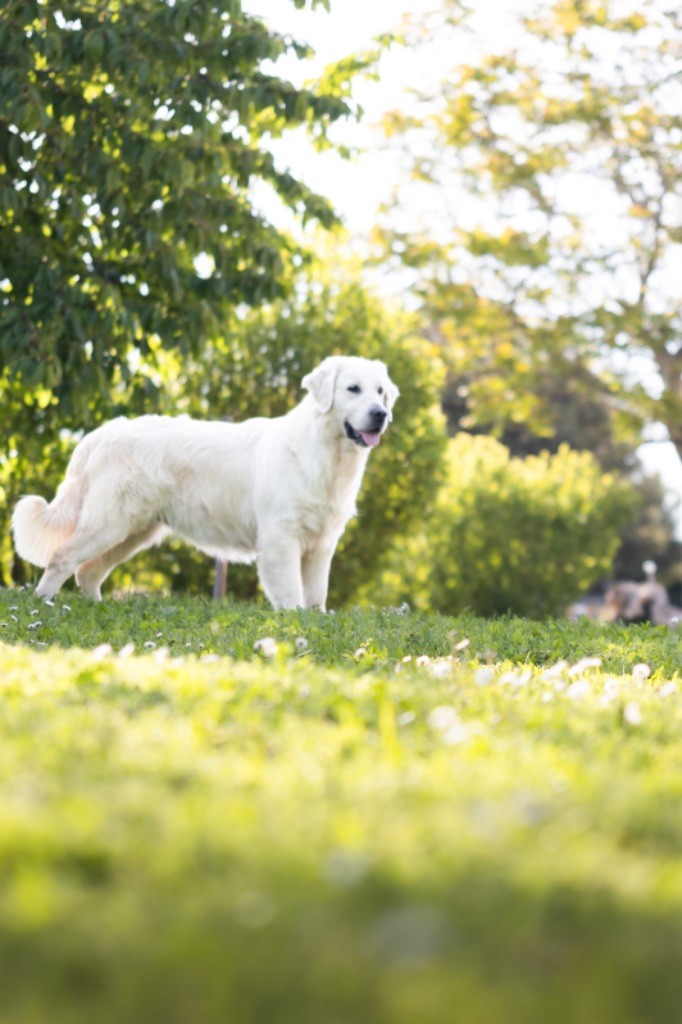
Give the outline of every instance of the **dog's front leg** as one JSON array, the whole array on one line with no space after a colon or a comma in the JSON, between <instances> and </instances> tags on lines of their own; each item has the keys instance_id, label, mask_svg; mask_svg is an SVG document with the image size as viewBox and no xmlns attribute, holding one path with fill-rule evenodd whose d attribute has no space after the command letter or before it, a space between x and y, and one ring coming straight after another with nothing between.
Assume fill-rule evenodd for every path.
<instances>
[{"instance_id":1,"label":"dog's front leg","mask_svg":"<svg viewBox=\"0 0 682 1024\"><path fill-rule=\"evenodd\" d=\"M305 607L307 608L316 607L323 611L327 610L326 605L330 568L336 544L325 543L313 548L304 555L302 565L303 590Z\"/></svg>"},{"instance_id":2,"label":"dog's front leg","mask_svg":"<svg viewBox=\"0 0 682 1024\"><path fill-rule=\"evenodd\" d=\"M262 545L257 561L260 582L267 597L276 610L303 607L303 589L301 571L301 555L300 544L290 538L275 537L271 536Z\"/></svg>"}]
</instances>

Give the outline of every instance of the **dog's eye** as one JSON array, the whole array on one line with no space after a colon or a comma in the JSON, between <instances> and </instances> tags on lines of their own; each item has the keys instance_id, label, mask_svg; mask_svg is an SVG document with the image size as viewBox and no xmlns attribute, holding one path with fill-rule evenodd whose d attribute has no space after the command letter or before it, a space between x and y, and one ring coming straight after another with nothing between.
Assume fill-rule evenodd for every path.
<instances>
[{"instance_id":1,"label":"dog's eye","mask_svg":"<svg viewBox=\"0 0 682 1024\"><path fill-rule=\"evenodd\" d=\"M383 395L384 391L383 387L379 387L377 390L379 395Z\"/></svg>"},{"instance_id":2,"label":"dog's eye","mask_svg":"<svg viewBox=\"0 0 682 1024\"><path fill-rule=\"evenodd\" d=\"M361 389L359 385L352 385L347 388L348 391L355 394L359 394L361 393Z\"/></svg>"}]
</instances>

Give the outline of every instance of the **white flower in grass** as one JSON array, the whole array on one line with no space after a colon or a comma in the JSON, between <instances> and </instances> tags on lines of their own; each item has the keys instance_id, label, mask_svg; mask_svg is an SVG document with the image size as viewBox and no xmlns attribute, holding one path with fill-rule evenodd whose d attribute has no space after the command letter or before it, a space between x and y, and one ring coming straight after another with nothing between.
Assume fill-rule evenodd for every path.
<instances>
[{"instance_id":1,"label":"white flower in grass","mask_svg":"<svg viewBox=\"0 0 682 1024\"><path fill-rule=\"evenodd\" d=\"M429 665L431 658L427 655L422 655L416 658L416 666L423 667Z\"/></svg>"},{"instance_id":2,"label":"white flower in grass","mask_svg":"<svg viewBox=\"0 0 682 1024\"><path fill-rule=\"evenodd\" d=\"M581 678L582 679L577 679L569 685L565 692L566 697L572 700L581 700L588 696L591 690L590 685L587 679Z\"/></svg>"},{"instance_id":3,"label":"white flower in grass","mask_svg":"<svg viewBox=\"0 0 682 1024\"><path fill-rule=\"evenodd\" d=\"M447 729L443 731L442 736L443 742L447 745L457 745L466 741L469 737L469 731L463 722L457 721Z\"/></svg>"},{"instance_id":4,"label":"white flower in grass","mask_svg":"<svg viewBox=\"0 0 682 1024\"><path fill-rule=\"evenodd\" d=\"M463 742L469 738L469 731L466 725L462 722L456 709L450 706L439 706L431 710L428 716L429 725L436 731L440 733L443 743L447 745L456 745Z\"/></svg>"},{"instance_id":5,"label":"white flower in grass","mask_svg":"<svg viewBox=\"0 0 682 1024\"><path fill-rule=\"evenodd\" d=\"M491 684L495 678L495 673L493 669L487 666L485 666L477 669L474 675L474 680L477 686L485 686Z\"/></svg>"},{"instance_id":6,"label":"white flower in grass","mask_svg":"<svg viewBox=\"0 0 682 1024\"><path fill-rule=\"evenodd\" d=\"M446 659L437 659L427 666L430 673L434 678L441 679L446 677L452 674L453 668L452 662Z\"/></svg>"},{"instance_id":7,"label":"white flower in grass","mask_svg":"<svg viewBox=\"0 0 682 1024\"><path fill-rule=\"evenodd\" d=\"M672 681L668 681L661 685L658 691L660 697L667 697L677 692L677 684Z\"/></svg>"},{"instance_id":8,"label":"white flower in grass","mask_svg":"<svg viewBox=\"0 0 682 1024\"><path fill-rule=\"evenodd\" d=\"M463 639L453 646L453 650L460 651L466 649L471 643L470 639Z\"/></svg>"},{"instance_id":9,"label":"white flower in grass","mask_svg":"<svg viewBox=\"0 0 682 1024\"><path fill-rule=\"evenodd\" d=\"M92 650L92 655L95 659L100 660L111 655L113 653L113 649L109 643L102 643Z\"/></svg>"},{"instance_id":10,"label":"white flower in grass","mask_svg":"<svg viewBox=\"0 0 682 1024\"><path fill-rule=\"evenodd\" d=\"M553 680L561 676L568 667L568 662L565 660L561 660L549 667L542 672L542 678L547 681Z\"/></svg>"},{"instance_id":11,"label":"white flower in grass","mask_svg":"<svg viewBox=\"0 0 682 1024\"><path fill-rule=\"evenodd\" d=\"M31 610L31 616L36 616L40 614L40 610L38 609L33 609L35 610Z\"/></svg>"},{"instance_id":12,"label":"white flower in grass","mask_svg":"<svg viewBox=\"0 0 682 1024\"><path fill-rule=\"evenodd\" d=\"M135 651L135 646L133 642L129 642L120 649L118 653L118 658L125 659L133 655Z\"/></svg>"},{"instance_id":13,"label":"white flower in grass","mask_svg":"<svg viewBox=\"0 0 682 1024\"><path fill-rule=\"evenodd\" d=\"M600 658L594 657L587 657L580 660L568 669L568 675L572 677L581 675L584 672L591 668L597 668L601 666L602 662Z\"/></svg>"},{"instance_id":14,"label":"white flower in grass","mask_svg":"<svg viewBox=\"0 0 682 1024\"><path fill-rule=\"evenodd\" d=\"M62 607L63 610L68 612L71 611L71 606L68 604L63 604Z\"/></svg>"},{"instance_id":15,"label":"white flower in grass","mask_svg":"<svg viewBox=\"0 0 682 1024\"><path fill-rule=\"evenodd\" d=\"M415 719L415 713L411 711L406 711L397 716L396 721L398 726L405 726L411 724Z\"/></svg>"},{"instance_id":16,"label":"white flower in grass","mask_svg":"<svg viewBox=\"0 0 682 1024\"><path fill-rule=\"evenodd\" d=\"M505 685L510 686L516 689L523 687L529 682L532 677L532 673L530 669L527 669L520 673L514 671L510 671L502 674L499 679L500 685Z\"/></svg>"},{"instance_id":17,"label":"white flower in grass","mask_svg":"<svg viewBox=\"0 0 682 1024\"><path fill-rule=\"evenodd\" d=\"M638 726L642 724L642 714L638 703L634 702L629 702L625 707L623 713L623 717L626 723L631 726Z\"/></svg>"},{"instance_id":18,"label":"white flower in grass","mask_svg":"<svg viewBox=\"0 0 682 1024\"><path fill-rule=\"evenodd\" d=\"M459 716L455 708L448 706L438 706L429 712L428 718L428 722L431 727L438 731L443 731L451 727L459 721Z\"/></svg>"},{"instance_id":19,"label":"white flower in grass","mask_svg":"<svg viewBox=\"0 0 682 1024\"><path fill-rule=\"evenodd\" d=\"M265 657L272 658L277 654L278 647L277 643L273 637L265 637L256 641L253 646L254 651L261 654Z\"/></svg>"},{"instance_id":20,"label":"white flower in grass","mask_svg":"<svg viewBox=\"0 0 682 1024\"><path fill-rule=\"evenodd\" d=\"M153 649L157 647L157 644L153 641L149 640L144 643L144 647L147 649Z\"/></svg>"},{"instance_id":21,"label":"white flower in grass","mask_svg":"<svg viewBox=\"0 0 682 1024\"><path fill-rule=\"evenodd\" d=\"M42 626L43 622L39 620L36 621L32 623L29 623L28 628L30 630L34 630Z\"/></svg>"},{"instance_id":22,"label":"white flower in grass","mask_svg":"<svg viewBox=\"0 0 682 1024\"><path fill-rule=\"evenodd\" d=\"M620 692L620 681L615 677L608 677L604 683L602 692L599 699L600 706L605 707L611 704L618 696Z\"/></svg>"},{"instance_id":23,"label":"white flower in grass","mask_svg":"<svg viewBox=\"0 0 682 1024\"><path fill-rule=\"evenodd\" d=\"M299 652L303 652L307 650L309 646L309 644L306 638L301 636L295 638L295 649Z\"/></svg>"},{"instance_id":24,"label":"white flower in grass","mask_svg":"<svg viewBox=\"0 0 682 1024\"><path fill-rule=\"evenodd\" d=\"M201 663L214 663L220 660L219 654L214 653L203 654L199 659Z\"/></svg>"},{"instance_id":25,"label":"white flower in grass","mask_svg":"<svg viewBox=\"0 0 682 1024\"><path fill-rule=\"evenodd\" d=\"M609 676L604 682L603 692L612 697L617 696L620 690L620 681L617 677Z\"/></svg>"},{"instance_id":26,"label":"white flower in grass","mask_svg":"<svg viewBox=\"0 0 682 1024\"><path fill-rule=\"evenodd\" d=\"M646 680L651 674L651 667L645 663L637 663L632 670L632 675L635 680L640 681Z\"/></svg>"}]
</instances>

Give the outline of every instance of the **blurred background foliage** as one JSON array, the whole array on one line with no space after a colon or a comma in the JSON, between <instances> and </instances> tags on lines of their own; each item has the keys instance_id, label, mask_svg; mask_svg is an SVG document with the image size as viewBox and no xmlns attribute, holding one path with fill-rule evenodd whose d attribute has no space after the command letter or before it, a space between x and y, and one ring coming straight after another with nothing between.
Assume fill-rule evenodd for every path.
<instances>
[{"instance_id":1,"label":"blurred background foliage","mask_svg":"<svg viewBox=\"0 0 682 1024\"><path fill-rule=\"evenodd\" d=\"M551 378L586 382L586 369L598 377L612 416L623 430L638 430L651 418L665 425L668 436L682 455L682 316L679 303L680 205L682 198L682 80L678 72L682 17L678 9L659 0L638 3L554 1L521 18L514 46L502 52L484 51L475 60L454 65L432 93L413 89L410 113L397 109L385 116L386 139L408 172L385 205L375 232L378 259L409 269L432 336L440 342L453 376L466 379L467 426L502 429L509 423L532 424L549 437L554 423L547 385ZM415 24L408 39L412 46L429 46L434 39L459 38L468 28L461 3L444 0L433 13Z\"/></svg>"},{"instance_id":2,"label":"blurred background foliage","mask_svg":"<svg viewBox=\"0 0 682 1024\"><path fill-rule=\"evenodd\" d=\"M616 475L603 473L591 452L576 452L562 445L554 456L546 452L522 459L511 456L508 448L492 437L477 437L462 433L448 442L445 481L431 512L395 554L391 565L383 574L377 597L386 601L405 600L419 607L457 615L469 607L484 615L504 614L512 607L517 614L535 618L560 615L575 595L583 593L609 573L620 542L619 532L631 517L635 498L632 488Z\"/></svg>"},{"instance_id":3,"label":"blurred background foliage","mask_svg":"<svg viewBox=\"0 0 682 1024\"><path fill-rule=\"evenodd\" d=\"M658 421L681 447L682 360L679 303L670 300L669 259L681 238L673 210L679 200L681 120L673 53L680 17L653 0L627 18L610 3L580 4L563 0L523 23L528 50L486 54L452 70L437 92L387 116L384 134L407 172L373 227L373 263L402 275L404 303L390 303L367 285L363 265L348 258L340 241L317 245L317 257L261 213L255 194L274 194L292 224L336 225L331 204L277 163L270 143L291 129L308 131L317 149L332 145L330 127L360 114L352 99L352 79L375 66L381 49L343 60L300 89L273 71L280 54L303 60L308 48L231 2L149 4L141 0L70 10L53 1L16 0L0 9L0 399L0 574L5 585L35 579L37 571L14 558L9 533L10 510L21 493L53 494L77 437L111 416L157 412L229 419L282 414L299 399L301 377L328 353L352 353L384 359L402 392L391 432L369 462L357 519L349 527L332 569L331 604L408 602L437 610L550 614L613 574L639 578L643 558L655 558L668 585L682 579L682 547L674 535L673 511L657 478L644 475L635 453L644 426ZM184 545L173 544L146 553L116 572L114 586L210 591L213 563ZM410 46L466 28L462 5L447 0L405 34ZM569 180L600 191L619 226L612 245L575 206ZM258 594L254 569L230 566L228 592L251 599ZM416 229L408 220L423 196L436 215Z\"/></svg>"}]
</instances>

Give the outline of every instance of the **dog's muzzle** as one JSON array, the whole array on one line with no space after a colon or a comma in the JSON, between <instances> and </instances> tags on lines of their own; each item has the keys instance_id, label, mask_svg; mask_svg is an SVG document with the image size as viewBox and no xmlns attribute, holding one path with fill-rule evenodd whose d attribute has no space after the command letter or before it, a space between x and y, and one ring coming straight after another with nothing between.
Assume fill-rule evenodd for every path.
<instances>
[{"instance_id":1,"label":"dog's muzzle","mask_svg":"<svg viewBox=\"0 0 682 1024\"><path fill-rule=\"evenodd\" d=\"M376 406L369 410L367 426L362 430L354 428L346 419L344 425L347 437L359 446L369 448L378 446L380 442L383 429L387 419L388 414L383 408Z\"/></svg>"}]
</instances>

